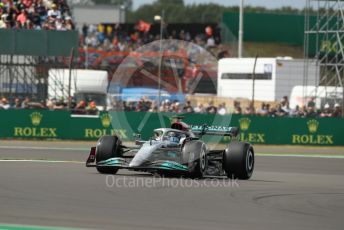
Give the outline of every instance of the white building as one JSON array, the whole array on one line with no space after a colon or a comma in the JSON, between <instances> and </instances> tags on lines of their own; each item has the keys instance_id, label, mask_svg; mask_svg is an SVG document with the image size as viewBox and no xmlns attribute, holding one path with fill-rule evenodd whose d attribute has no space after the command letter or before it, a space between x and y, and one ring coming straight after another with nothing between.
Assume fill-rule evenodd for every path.
<instances>
[{"instance_id":1,"label":"white building","mask_svg":"<svg viewBox=\"0 0 344 230\"><path fill-rule=\"evenodd\" d=\"M310 64L308 70L309 75L306 80L304 76L304 60L300 59L282 58L258 58L255 67L255 58L226 58L219 60L218 69L217 95L222 97L250 99L252 99L253 82L255 86L254 95L254 100L271 101L279 100L284 96L290 96L293 87L297 85L308 85L312 86L317 85L318 81L317 75L319 72L315 63L316 62ZM253 71L255 80L253 80Z\"/></svg>"},{"instance_id":2,"label":"white building","mask_svg":"<svg viewBox=\"0 0 344 230\"><path fill-rule=\"evenodd\" d=\"M110 5L74 5L72 8L74 21L75 21L78 28L81 28L83 24L89 24L87 25L93 24L97 25L98 24L108 23L112 24L117 23L125 23L125 10L124 8L120 6Z\"/></svg>"}]
</instances>

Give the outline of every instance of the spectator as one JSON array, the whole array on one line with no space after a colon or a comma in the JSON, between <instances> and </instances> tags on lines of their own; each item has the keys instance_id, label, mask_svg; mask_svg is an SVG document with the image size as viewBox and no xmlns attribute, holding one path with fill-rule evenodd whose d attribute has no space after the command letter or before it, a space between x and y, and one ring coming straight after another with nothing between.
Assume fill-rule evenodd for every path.
<instances>
[{"instance_id":1,"label":"spectator","mask_svg":"<svg viewBox=\"0 0 344 230\"><path fill-rule=\"evenodd\" d=\"M67 108L67 104L65 103L63 98L61 98L61 99L57 101L53 100L54 104L54 105L53 109L55 110L59 110Z\"/></svg>"},{"instance_id":2,"label":"spectator","mask_svg":"<svg viewBox=\"0 0 344 230\"><path fill-rule=\"evenodd\" d=\"M186 113L193 113L194 111L193 107L191 106L191 102L189 101L188 100L186 104L183 108L183 112Z\"/></svg>"},{"instance_id":3,"label":"spectator","mask_svg":"<svg viewBox=\"0 0 344 230\"><path fill-rule=\"evenodd\" d=\"M263 116L267 116L269 111L268 106L268 104L264 103L262 103L261 107L257 112L257 114Z\"/></svg>"},{"instance_id":4,"label":"spectator","mask_svg":"<svg viewBox=\"0 0 344 230\"><path fill-rule=\"evenodd\" d=\"M308 101L307 106L308 109L312 107L313 108L315 108L315 97L310 97L312 98Z\"/></svg>"},{"instance_id":5,"label":"spectator","mask_svg":"<svg viewBox=\"0 0 344 230\"><path fill-rule=\"evenodd\" d=\"M218 110L218 114L223 115L225 115L227 112L226 108L226 104L224 102L220 104Z\"/></svg>"},{"instance_id":6,"label":"spectator","mask_svg":"<svg viewBox=\"0 0 344 230\"><path fill-rule=\"evenodd\" d=\"M302 115L301 110L300 112L300 108L298 105L294 108L296 109L290 110L290 116L293 117L298 117Z\"/></svg>"},{"instance_id":7,"label":"spectator","mask_svg":"<svg viewBox=\"0 0 344 230\"><path fill-rule=\"evenodd\" d=\"M197 105L194 109L194 112L197 113L205 113L205 110L202 103L197 103Z\"/></svg>"},{"instance_id":8,"label":"spectator","mask_svg":"<svg viewBox=\"0 0 344 230\"><path fill-rule=\"evenodd\" d=\"M285 113L289 113L290 111L288 96L284 96L281 100L280 105L281 103L281 108Z\"/></svg>"},{"instance_id":9,"label":"spectator","mask_svg":"<svg viewBox=\"0 0 344 230\"><path fill-rule=\"evenodd\" d=\"M97 110L96 103L93 101L91 101L86 108L87 114L94 115L96 115L98 112L98 108Z\"/></svg>"},{"instance_id":10,"label":"spectator","mask_svg":"<svg viewBox=\"0 0 344 230\"><path fill-rule=\"evenodd\" d=\"M159 111L162 112L170 112L170 108L169 110L170 105L170 101L167 99L163 101L160 106Z\"/></svg>"},{"instance_id":11,"label":"spectator","mask_svg":"<svg viewBox=\"0 0 344 230\"><path fill-rule=\"evenodd\" d=\"M320 113L320 117L332 117L332 112L330 108L330 106L327 102L324 107L324 110Z\"/></svg>"},{"instance_id":12,"label":"spectator","mask_svg":"<svg viewBox=\"0 0 344 230\"><path fill-rule=\"evenodd\" d=\"M25 9L22 9L21 12L22 13L18 15L16 19L20 24L22 28L23 26L24 28L24 25L27 20L27 13Z\"/></svg>"},{"instance_id":13,"label":"spectator","mask_svg":"<svg viewBox=\"0 0 344 230\"><path fill-rule=\"evenodd\" d=\"M55 104L53 100L48 99L46 103L46 107L50 110L53 110L55 106Z\"/></svg>"},{"instance_id":14,"label":"spectator","mask_svg":"<svg viewBox=\"0 0 344 230\"><path fill-rule=\"evenodd\" d=\"M22 0L23 5L27 8L30 8L33 2L33 0Z\"/></svg>"},{"instance_id":15,"label":"spectator","mask_svg":"<svg viewBox=\"0 0 344 230\"><path fill-rule=\"evenodd\" d=\"M207 49L212 48L216 47L215 41L213 37L209 37L207 40L206 48L209 48Z\"/></svg>"},{"instance_id":16,"label":"spectator","mask_svg":"<svg viewBox=\"0 0 344 230\"><path fill-rule=\"evenodd\" d=\"M208 103L208 107L206 108L206 112L210 114L216 114L217 113L217 109L214 105L214 103L215 102L211 101Z\"/></svg>"},{"instance_id":17,"label":"spectator","mask_svg":"<svg viewBox=\"0 0 344 230\"><path fill-rule=\"evenodd\" d=\"M79 101L77 105L76 105L74 109L74 113L79 114L85 114L86 112L86 104L84 100L80 100L82 101Z\"/></svg>"},{"instance_id":18,"label":"spectator","mask_svg":"<svg viewBox=\"0 0 344 230\"><path fill-rule=\"evenodd\" d=\"M182 112L180 103L178 101L174 101L171 105L170 108L170 112L180 113Z\"/></svg>"},{"instance_id":19,"label":"spectator","mask_svg":"<svg viewBox=\"0 0 344 230\"><path fill-rule=\"evenodd\" d=\"M25 109L28 108L29 108L29 104L30 100L29 97L25 97L25 98L22 103L21 106L21 107Z\"/></svg>"},{"instance_id":20,"label":"spectator","mask_svg":"<svg viewBox=\"0 0 344 230\"><path fill-rule=\"evenodd\" d=\"M286 116L288 113L284 110L282 108L282 104L278 104L276 108L275 115L281 117L282 116Z\"/></svg>"},{"instance_id":21,"label":"spectator","mask_svg":"<svg viewBox=\"0 0 344 230\"><path fill-rule=\"evenodd\" d=\"M20 109L21 107L20 99L19 98L15 98L14 103L15 104L11 107L15 109Z\"/></svg>"},{"instance_id":22,"label":"spectator","mask_svg":"<svg viewBox=\"0 0 344 230\"><path fill-rule=\"evenodd\" d=\"M64 26L65 24L65 29L68 30L74 30L75 28L75 26L73 22L72 23L72 18L70 16L66 16L65 18L65 22Z\"/></svg>"},{"instance_id":23,"label":"spectator","mask_svg":"<svg viewBox=\"0 0 344 230\"><path fill-rule=\"evenodd\" d=\"M245 107L243 114L248 115L252 114L251 113L251 110L249 106Z\"/></svg>"},{"instance_id":24,"label":"spectator","mask_svg":"<svg viewBox=\"0 0 344 230\"><path fill-rule=\"evenodd\" d=\"M302 117L307 117L308 113L306 107L304 106L302 106L300 111L299 112L299 116Z\"/></svg>"},{"instance_id":25,"label":"spectator","mask_svg":"<svg viewBox=\"0 0 344 230\"><path fill-rule=\"evenodd\" d=\"M240 105L240 102L236 101L234 101L234 114L242 114L242 109Z\"/></svg>"},{"instance_id":26,"label":"spectator","mask_svg":"<svg viewBox=\"0 0 344 230\"><path fill-rule=\"evenodd\" d=\"M85 42L85 38L87 37L88 31L88 26L84 23L82 27L82 34L84 42Z\"/></svg>"},{"instance_id":27,"label":"spectator","mask_svg":"<svg viewBox=\"0 0 344 230\"><path fill-rule=\"evenodd\" d=\"M0 109L6 109L6 110L10 108L10 106L7 99L4 97L1 99L0 105Z\"/></svg>"},{"instance_id":28,"label":"spectator","mask_svg":"<svg viewBox=\"0 0 344 230\"><path fill-rule=\"evenodd\" d=\"M340 103L336 103L334 106L334 110L332 116L333 117L341 117L342 115L342 110L339 104Z\"/></svg>"},{"instance_id":29,"label":"spectator","mask_svg":"<svg viewBox=\"0 0 344 230\"><path fill-rule=\"evenodd\" d=\"M255 114L255 109L251 101L250 104L245 108L244 113L245 114L250 115Z\"/></svg>"},{"instance_id":30,"label":"spectator","mask_svg":"<svg viewBox=\"0 0 344 230\"><path fill-rule=\"evenodd\" d=\"M307 113L306 117L313 118L317 117L318 115L317 111L315 110L315 106L310 106L309 108L308 106Z\"/></svg>"},{"instance_id":31,"label":"spectator","mask_svg":"<svg viewBox=\"0 0 344 230\"><path fill-rule=\"evenodd\" d=\"M276 108L272 106L271 108L270 106L269 112L269 116L275 117L276 116L276 112L277 112Z\"/></svg>"},{"instance_id":32,"label":"spectator","mask_svg":"<svg viewBox=\"0 0 344 230\"><path fill-rule=\"evenodd\" d=\"M2 14L0 20L0 29L6 29L7 27L7 22L6 24L8 15L6 14Z\"/></svg>"},{"instance_id":33,"label":"spectator","mask_svg":"<svg viewBox=\"0 0 344 230\"><path fill-rule=\"evenodd\" d=\"M157 104L154 100L151 104L150 109L147 111L152 112L158 112L158 108L156 104Z\"/></svg>"},{"instance_id":34,"label":"spectator","mask_svg":"<svg viewBox=\"0 0 344 230\"><path fill-rule=\"evenodd\" d=\"M51 6L51 9L47 12L47 16L49 17L56 18L60 17L61 19L61 13L57 8L57 6L54 2Z\"/></svg>"}]
</instances>

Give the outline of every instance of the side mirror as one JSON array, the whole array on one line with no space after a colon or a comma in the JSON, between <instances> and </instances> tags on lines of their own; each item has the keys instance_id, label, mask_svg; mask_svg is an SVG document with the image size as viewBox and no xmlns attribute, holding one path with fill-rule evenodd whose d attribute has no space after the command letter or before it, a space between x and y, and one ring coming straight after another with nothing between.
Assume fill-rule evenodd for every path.
<instances>
[{"instance_id":1,"label":"side mirror","mask_svg":"<svg viewBox=\"0 0 344 230\"><path fill-rule=\"evenodd\" d=\"M134 132L133 136L135 140L141 140L141 134L135 133Z\"/></svg>"},{"instance_id":2,"label":"side mirror","mask_svg":"<svg viewBox=\"0 0 344 230\"><path fill-rule=\"evenodd\" d=\"M134 140L136 145L142 145L143 141L142 143L141 137L141 134L137 134L135 133L133 134Z\"/></svg>"}]
</instances>

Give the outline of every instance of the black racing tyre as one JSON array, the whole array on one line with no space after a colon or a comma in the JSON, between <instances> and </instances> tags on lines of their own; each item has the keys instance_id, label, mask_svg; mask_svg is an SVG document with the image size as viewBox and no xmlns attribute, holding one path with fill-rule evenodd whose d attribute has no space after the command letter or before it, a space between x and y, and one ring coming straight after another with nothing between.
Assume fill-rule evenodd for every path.
<instances>
[{"instance_id":1,"label":"black racing tyre","mask_svg":"<svg viewBox=\"0 0 344 230\"><path fill-rule=\"evenodd\" d=\"M203 178L206 173L206 172L208 165L208 161L207 156L206 147L204 143L200 141L190 141L192 142L187 142L183 148L182 153L183 161L188 167L189 172L189 176L192 178Z\"/></svg>"},{"instance_id":2,"label":"black racing tyre","mask_svg":"<svg viewBox=\"0 0 344 230\"><path fill-rule=\"evenodd\" d=\"M250 178L253 174L255 158L254 160L254 151L252 146L248 143L241 142L237 140L232 140L223 154L223 167L228 177L232 179L236 178L245 180Z\"/></svg>"},{"instance_id":3,"label":"black racing tyre","mask_svg":"<svg viewBox=\"0 0 344 230\"><path fill-rule=\"evenodd\" d=\"M96 168L99 173L104 174L116 174L118 170L118 168L116 169L112 167L98 166Z\"/></svg>"},{"instance_id":4,"label":"black racing tyre","mask_svg":"<svg viewBox=\"0 0 344 230\"><path fill-rule=\"evenodd\" d=\"M116 157L122 157L121 140L116 136L112 136L106 135L101 137L98 141L96 148L96 163L97 163L101 161ZM119 168L100 166L95 167L97 168L98 173L109 174L116 174Z\"/></svg>"}]
</instances>

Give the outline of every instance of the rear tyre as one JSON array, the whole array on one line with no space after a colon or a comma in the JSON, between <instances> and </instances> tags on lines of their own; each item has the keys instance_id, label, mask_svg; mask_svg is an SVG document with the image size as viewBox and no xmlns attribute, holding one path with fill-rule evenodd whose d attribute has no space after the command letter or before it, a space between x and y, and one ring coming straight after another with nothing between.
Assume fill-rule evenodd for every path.
<instances>
[{"instance_id":1,"label":"rear tyre","mask_svg":"<svg viewBox=\"0 0 344 230\"><path fill-rule=\"evenodd\" d=\"M223 156L223 168L226 173L228 178L234 179L236 178L246 180L252 176L254 168L254 161L255 163L254 155L254 151L252 146L248 143L240 142L234 139L228 146L225 150Z\"/></svg>"},{"instance_id":2,"label":"rear tyre","mask_svg":"<svg viewBox=\"0 0 344 230\"><path fill-rule=\"evenodd\" d=\"M106 135L101 137L98 141L96 148L96 163L112 158L117 157L121 157L122 154L121 143L120 139L116 136L112 136ZM102 166L98 166L96 167L98 172L104 174L116 174L118 170L118 168L112 167Z\"/></svg>"}]
</instances>

